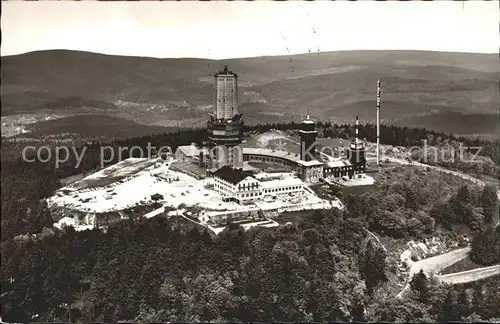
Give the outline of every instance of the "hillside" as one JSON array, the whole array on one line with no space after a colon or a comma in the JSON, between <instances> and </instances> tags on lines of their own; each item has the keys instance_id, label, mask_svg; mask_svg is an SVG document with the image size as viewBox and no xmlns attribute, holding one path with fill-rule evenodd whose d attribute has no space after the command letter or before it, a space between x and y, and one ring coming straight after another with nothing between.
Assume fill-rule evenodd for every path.
<instances>
[{"instance_id":1,"label":"hillside","mask_svg":"<svg viewBox=\"0 0 500 324\"><path fill-rule=\"evenodd\" d=\"M139 124L129 120L105 115L93 115L89 114L87 115L73 116L38 122L27 128L32 132L29 133L30 137L37 137L46 136L52 134L73 134L88 138L97 138L101 137L108 138L130 138L148 135L154 133L166 133L177 130L176 128L168 127L151 126Z\"/></svg>"},{"instance_id":2,"label":"hillside","mask_svg":"<svg viewBox=\"0 0 500 324\"><path fill-rule=\"evenodd\" d=\"M167 127L190 127L203 125L211 106L213 93L210 76L226 64L240 76L240 104L248 123L290 120L301 118L309 111L312 117L334 121L352 120L357 114L370 121L374 115L376 78L382 78L383 119L389 123L421 123L421 116L453 112L483 114L498 114L498 73L500 69L496 55L406 51L369 51L333 52L288 56L245 58L219 61L193 58L171 59L114 56L76 51L52 50L2 57L2 116L24 113L80 113L105 114L131 120L143 124ZM440 130L438 124L434 128Z\"/></svg>"}]
</instances>

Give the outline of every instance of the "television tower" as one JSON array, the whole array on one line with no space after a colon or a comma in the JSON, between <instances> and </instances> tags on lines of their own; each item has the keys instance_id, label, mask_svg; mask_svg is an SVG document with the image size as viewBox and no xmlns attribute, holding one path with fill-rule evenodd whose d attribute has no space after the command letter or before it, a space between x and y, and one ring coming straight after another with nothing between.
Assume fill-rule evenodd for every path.
<instances>
[{"instance_id":1,"label":"television tower","mask_svg":"<svg viewBox=\"0 0 500 324\"><path fill-rule=\"evenodd\" d=\"M241 148L243 125L242 114L239 113L237 108L238 100L238 75L229 70L225 65L224 69L214 75L214 92L213 103L214 109L207 124L208 138L208 144L210 152L210 168L219 168L226 165L241 169L243 161Z\"/></svg>"},{"instance_id":2,"label":"television tower","mask_svg":"<svg viewBox=\"0 0 500 324\"><path fill-rule=\"evenodd\" d=\"M355 138L351 141L349 151L349 160L354 167L355 170L354 173L365 173L366 169L365 146L363 141L359 139L359 119L356 115Z\"/></svg>"}]
</instances>

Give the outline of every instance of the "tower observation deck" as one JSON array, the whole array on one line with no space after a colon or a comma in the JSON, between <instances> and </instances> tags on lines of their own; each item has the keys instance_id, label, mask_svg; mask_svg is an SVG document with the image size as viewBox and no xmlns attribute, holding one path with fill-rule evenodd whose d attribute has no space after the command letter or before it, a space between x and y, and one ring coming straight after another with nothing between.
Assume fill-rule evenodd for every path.
<instances>
[{"instance_id":1,"label":"tower observation deck","mask_svg":"<svg viewBox=\"0 0 500 324\"><path fill-rule=\"evenodd\" d=\"M214 89L213 104L214 110L211 114L207 124L208 140L208 147L210 151L210 168L217 169L226 165L240 168L243 160L242 151L239 145L242 141L242 135L243 125L242 114L238 114L238 75L230 70L225 66L223 70L214 75Z\"/></svg>"}]
</instances>

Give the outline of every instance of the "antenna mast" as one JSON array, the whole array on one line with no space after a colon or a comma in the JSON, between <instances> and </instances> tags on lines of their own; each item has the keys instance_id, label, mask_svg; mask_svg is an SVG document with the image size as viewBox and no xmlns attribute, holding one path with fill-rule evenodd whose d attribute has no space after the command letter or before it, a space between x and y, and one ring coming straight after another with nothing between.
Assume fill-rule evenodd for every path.
<instances>
[{"instance_id":1,"label":"antenna mast","mask_svg":"<svg viewBox=\"0 0 500 324\"><path fill-rule=\"evenodd\" d=\"M355 143L357 144L359 140L359 131L358 133L359 125L359 120L358 116L356 116L356 120L355 135Z\"/></svg>"},{"instance_id":2,"label":"antenna mast","mask_svg":"<svg viewBox=\"0 0 500 324\"><path fill-rule=\"evenodd\" d=\"M376 160L377 166L380 166L380 147L379 149L380 143L380 86L381 82L379 77L377 80L377 96L376 117L376 134L376 138L377 142L376 147L377 152L376 153Z\"/></svg>"}]
</instances>

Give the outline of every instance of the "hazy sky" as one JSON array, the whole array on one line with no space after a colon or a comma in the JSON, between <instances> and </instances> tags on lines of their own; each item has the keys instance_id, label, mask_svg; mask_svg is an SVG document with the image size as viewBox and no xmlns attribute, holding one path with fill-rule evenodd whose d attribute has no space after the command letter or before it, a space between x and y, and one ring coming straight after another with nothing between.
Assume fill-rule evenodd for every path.
<instances>
[{"instance_id":1,"label":"hazy sky","mask_svg":"<svg viewBox=\"0 0 500 324\"><path fill-rule=\"evenodd\" d=\"M342 2L317 1L313 2L225 2L64 2L54 1L18 2L2 2L2 56L47 49L72 49L111 54L160 57L191 57L220 58L294 54L320 51L370 49L396 49L491 53L498 53L499 39L499 10L497 1L469 1L465 4L449 1L415 2L374 2L370 1Z\"/></svg>"}]
</instances>

